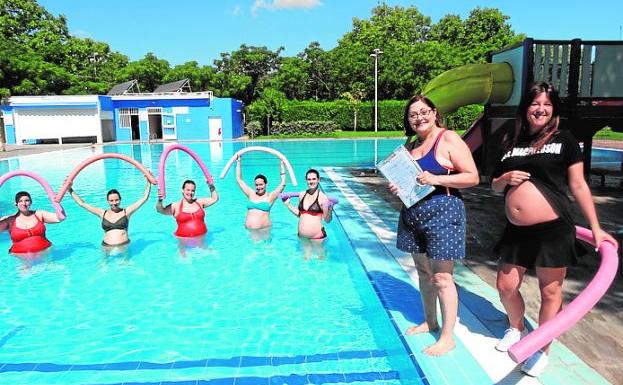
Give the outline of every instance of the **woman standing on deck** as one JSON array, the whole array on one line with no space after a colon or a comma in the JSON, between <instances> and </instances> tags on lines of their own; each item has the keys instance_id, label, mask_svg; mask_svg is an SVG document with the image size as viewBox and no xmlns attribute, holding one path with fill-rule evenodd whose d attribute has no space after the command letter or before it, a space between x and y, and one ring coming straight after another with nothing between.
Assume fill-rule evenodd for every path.
<instances>
[{"instance_id":1,"label":"woman standing on deck","mask_svg":"<svg viewBox=\"0 0 623 385\"><path fill-rule=\"evenodd\" d=\"M397 238L397 246L400 250L411 253L419 276L419 285L425 316L424 323L407 328L406 335L439 331L439 325L437 319L437 298L440 302L443 322L439 339L436 343L423 350L425 354L435 356L442 355L454 348L453 329L456 322L458 306L458 297L453 277L454 260L465 258L465 234L466 222L464 205L458 189L470 187L478 184L479 180L478 172L468 146L456 133L441 126L441 118L433 102L425 96L417 95L408 100L404 115L404 125L407 137L417 135L418 141L409 148L411 156L416 160L424 172L418 176L418 182L435 186L435 191L409 208L403 206L400 214ZM397 195L399 187L390 183L390 190Z\"/></svg>"},{"instance_id":2,"label":"woman standing on deck","mask_svg":"<svg viewBox=\"0 0 623 385\"><path fill-rule=\"evenodd\" d=\"M511 326L496 346L496 350L507 351L515 343L519 341L524 328L525 303L519 290L527 269L536 268L541 296L541 305L539 313L539 325L550 320L562 309L562 286L567 267L576 262L575 230L570 203L565 191L568 186L592 230L597 246L606 239L616 245L616 241L600 228L590 190L584 178L582 153L576 140L570 132L559 129L560 100L557 91L548 83L540 82L533 85L524 95L518 108L514 131L505 138L504 147L505 153L493 174L492 189L497 192L504 192L507 224L501 239L495 249L499 256L497 287ZM548 362L549 343L529 358L522 367L522 371L531 376L538 376L545 368Z\"/></svg>"}]
</instances>

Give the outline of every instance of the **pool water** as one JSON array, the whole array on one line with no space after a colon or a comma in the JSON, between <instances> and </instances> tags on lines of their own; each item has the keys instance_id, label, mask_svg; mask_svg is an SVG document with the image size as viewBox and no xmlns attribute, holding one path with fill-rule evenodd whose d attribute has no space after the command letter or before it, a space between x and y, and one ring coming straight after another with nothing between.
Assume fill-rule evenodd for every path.
<instances>
[{"instance_id":1,"label":"pool water","mask_svg":"<svg viewBox=\"0 0 623 385\"><path fill-rule=\"evenodd\" d=\"M593 148L591 152L591 166L594 168L601 168L613 170L617 171L621 171L623 166L623 150L610 149L598 148Z\"/></svg>"},{"instance_id":2,"label":"pool water","mask_svg":"<svg viewBox=\"0 0 623 385\"><path fill-rule=\"evenodd\" d=\"M204 247L182 250L173 236L174 218L155 213L156 191L154 186L149 201L131 218L129 255L106 256L101 250L102 232L99 219L78 207L68 194L62 202L68 216L64 223L48 226L48 236L55 245L47 257L33 261L24 261L6 253L0 266L0 384L159 384L305 384L309 383L422 384L422 379L380 302L338 218L327 225L326 258L305 258L296 235L296 219L278 200L273 207L271 238L257 241L243 228L247 201L235 182L234 167L224 179L215 179L220 201L206 210L209 232ZM231 155L245 146L258 145L273 147L286 155L294 167L300 185L295 188L288 182L287 191L303 191L305 170L327 166L370 166L395 148L401 140L313 141L194 143L185 144L200 155L216 178ZM146 183L142 175L129 164L116 160L102 160L89 166L76 178L73 188L90 204L105 208L105 192L112 187L120 190L125 207L140 198ZM0 172L18 169L33 171L45 177L56 191L74 166L102 148L72 150L0 161ZM204 180L198 167L186 153L173 151L166 165L167 195L165 203L181 199L180 189L183 179ZM20 189L31 191L35 208L52 209L42 189L30 178L13 178L2 186L1 214L14 213L13 194ZM243 156L243 177L250 186L255 175L262 172L269 178L268 190L277 185L279 177L278 159L268 154L254 152ZM121 153L135 158L155 173L164 145L106 145L103 151ZM7 232L0 234L0 248L7 250L11 246ZM208 196L208 188L199 182L196 196ZM320 182L329 188L330 181L327 177Z\"/></svg>"}]
</instances>

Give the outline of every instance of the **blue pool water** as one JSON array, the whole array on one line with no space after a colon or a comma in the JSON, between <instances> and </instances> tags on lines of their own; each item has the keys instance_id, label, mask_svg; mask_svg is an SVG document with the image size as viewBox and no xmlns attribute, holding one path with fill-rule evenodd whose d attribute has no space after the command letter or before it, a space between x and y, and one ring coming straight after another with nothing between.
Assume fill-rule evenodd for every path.
<instances>
[{"instance_id":1,"label":"blue pool water","mask_svg":"<svg viewBox=\"0 0 623 385\"><path fill-rule=\"evenodd\" d=\"M597 168L603 168L613 170L621 170L622 165L623 161L623 151L614 149L593 148L591 154L591 163L592 167Z\"/></svg>"},{"instance_id":2,"label":"blue pool water","mask_svg":"<svg viewBox=\"0 0 623 385\"><path fill-rule=\"evenodd\" d=\"M215 180L221 201L207 209L208 236L206 249L189 249L182 255L173 236L174 219L155 213L156 187L149 200L130 220L130 258L104 256L100 249L102 232L98 218L79 208L68 196L62 201L69 218L63 223L48 226L48 235L54 244L50 257L37 261L22 261L5 252L0 268L0 384L161 384L305 384L309 383L422 384L419 373L377 297L338 218L327 226L326 258L305 260L296 235L296 218L278 201L272 209L273 227L269 241L252 241L243 226L247 203L236 185L233 168L225 179ZM304 190L304 171L310 167L337 166L371 166L376 156L382 159L401 141L346 140L239 143L190 143L186 145L199 154L216 177L232 154L247 145L270 146L286 154L295 169L300 187L287 186L288 191ZM87 202L104 208L107 189L119 188L126 206L140 197L145 184L143 176L129 164L114 159L92 163L77 177L73 187ZM102 149L72 150L0 161L0 173L16 169L30 170L45 176L55 190L75 165ZM202 181L200 170L186 153L174 151L167 162L167 202L180 199L180 185L186 177ZM13 178L1 187L0 213L14 213L13 194L22 189L31 191L36 208L52 209L40 187L28 178ZM278 159L265 153L250 153L244 156L243 174L249 185L256 173L265 173L274 188L278 180ZM164 146L160 145L105 145L104 151L130 155L155 172ZM0 234L0 249L8 250L10 243L7 232ZM207 196L207 187L198 185L197 196ZM321 183L330 188L327 177Z\"/></svg>"}]
</instances>

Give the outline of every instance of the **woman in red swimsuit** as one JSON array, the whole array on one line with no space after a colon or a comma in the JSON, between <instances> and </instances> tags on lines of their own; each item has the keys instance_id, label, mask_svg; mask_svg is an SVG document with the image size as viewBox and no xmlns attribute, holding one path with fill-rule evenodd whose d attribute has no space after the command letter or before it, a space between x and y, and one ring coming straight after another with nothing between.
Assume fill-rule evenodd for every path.
<instances>
[{"instance_id":1,"label":"woman in red swimsuit","mask_svg":"<svg viewBox=\"0 0 623 385\"><path fill-rule=\"evenodd\" d=\"M203 237L207 232L207 228L204 220L205 216L204 208L211 206L218 201L219 197L213 184L208 184L211 194L210 198L195 198L196 183L191 180L185 180L182 186L182 198L180 202L173 202L166 206L163 206L163 200L160 195L156 205L156 209L160 214L167 215L172 215L175 219L177 223L177 228L174 234L179 240L190 239L192 242L183 242L187 245L201 244Z\"/></svg>"},{"instance_id":2,"label":"woman in red swimsuit","mask_svg":"<svg viewBox=\"0 0 623 385\"><path fill-rule=\"evenodd\" d=\"M34 211L30 209L32 202L30 194L24 191L19 191L15 197L15 204L18 210L16 214L4 218L0 220L0 231L9 230L11 239L13 243L9 251L14 254L31 258L40 256L43 251L49 248L52 244L45 236L46 228L44 223L60 223L63 219L59 218L57 214L42 210L38 210Z\"/></svg>"},{"instance_id":3,"label":"woman in red swimsuit","mask_svg":"<svg viewBox=\"0 0 623 385\"><path fill-rule=\"evenodd\" d=\"M298 231L299 238L304 246L306 259L310 258L312 251L315 251L320 259L325 257L323 242L327 235L322 222L323 220L328 223L332 220L332 206L328 198L319 188L320 178L318 171L314 169L309 169L306 174L306 179L308 186L308 190L299 193L299 203L297 207L293 206L288 199L283 202L294 215L299 216Z\"/></svg>"}]
</instances>

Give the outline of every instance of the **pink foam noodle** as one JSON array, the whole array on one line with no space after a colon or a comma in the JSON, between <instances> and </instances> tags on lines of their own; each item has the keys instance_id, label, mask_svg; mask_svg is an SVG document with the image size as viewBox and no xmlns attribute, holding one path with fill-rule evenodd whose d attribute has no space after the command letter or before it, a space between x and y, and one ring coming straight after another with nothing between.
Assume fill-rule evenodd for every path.
<instances>
[{"instance_id":1,"label":"pink foam noodle","mask_svg":"<svg viewBox=\"0 0 623 385\"><path fill-rule=\"evenodd\" d=\"M43 187L51 202L59 219L62 220L66 218L64 210L60 204L56 199L56 195L49 184L44 178L33 172L27 171L17 170L6 173L0 177L0 187L8 180L14 177L19 176L24 176L32 178L36 181Z\"/></svg>"},{"instance_id":2,"label":"pink foam noodle","mask_svg":"<svg viewBox=\"0 0 623 385\"><path fill-rule=\"evenodd\" d=\"M55 198L56 201L60 202L76 177L84 168L93 163L102 159L108 159L112 158L121 160L131 164L144 174L147 180L152 184L157 184L155 177L140 163L134 159L125 155L114 153L104 153L89 157L80 163L73 169L65 180Z\"/></svg>"},{"instance_id":3,"label":"pink foam noodle","mask_svg":"<svg viewBox=\"0 0 623 385\"><path fill-rule=\"evenodd\" d=\"M226 164L221 173L220 176L221 179L225 177L232 165L235 160L240 156L247 152L259 151L268 153L274 155L280 159L284 164L288 171L291 183L295 186L297 186L296 178L292 167L289 161L283 154L276 150L268 147L260 146L251 146L240 150L235 153Z\"/></svg>"},{"instance_id":4,"label":"pink foam noodle","mask_svg":"<svg viewBox=\"0 0 623 385\"><path fill-rule=\"evenodd\" d=\"M158 195L164 199L166 195L165 182L165 166L166 160L170 153L174 150L180 150L185 152L193 158L198 165L202 171L206 179L206 183L213 184L213 178L206 166L199 156L189 148L185 146L177 144L174 144L167 147L163 152L160 157L158 168Z\"/></svg>"},{"instance_id":5,"label":"pink foam noodle","mask_svg":"<svg viewBox=\"0 0 623 385\"><path fill-rule=\"evenodd\" d=\"M585 314L589 312L604 295L616 276L618 265L618 257L616 248L611 242L605 241L599 245L599 253L601 257L601 262L596 274L586 287L580 294L552 319L544 323L523 338L509 349L508 354L515 362L522 362L538 350L562 334L578 322ZM581 240L594 245L594 239L591 231L585 228L576 226L576 237Z\"/></svg>"},{"instance_id":6,"label":"pink foam noodle","mask_svg":"<svg viewBox=\"0 0 623 385\"><path fill-rule=\"evenodd\" d=\"M279 198L283 200L284 201L291 198L299 198L299 193L297 192L284 192L279 195ZM338 198L327 196L327 198L331 204L332 205L338 204L339 202Z\"/></svg>"}]
</instances>

